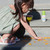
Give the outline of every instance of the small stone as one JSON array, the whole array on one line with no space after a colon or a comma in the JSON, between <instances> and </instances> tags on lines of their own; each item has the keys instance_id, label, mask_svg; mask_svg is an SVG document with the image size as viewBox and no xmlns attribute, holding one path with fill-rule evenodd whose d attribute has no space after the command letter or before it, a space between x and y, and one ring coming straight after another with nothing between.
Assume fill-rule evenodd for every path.
<instances>
[{"instance_id":1,"label":"small stone","mask_svg":"<svg viewBox=\"0 0 50 50\"><path fill-rule=\"evenodd\" d=\"M36 43L36 41L33 42Z\"/></svg>"},{"instance_id":2,"label":"small stone","mask_svg":"<svg viewBox=\"0 0 50 50\"><path fill-rule=\"evenodd\" d=\"M32 36L31 39L34 39Z\"/></svg>"},{"instance_id":3,"label":"small stone","mask_svg":"<svg viewBox=\"0 0 50 50\"><path fill-rule=\"evenodd\" d=\"M50 39L50 37L47 38Z\"/></svg>"},{"instance_id":4,"label":"small stone","mask_svg":"<svg viewBox=\"0 0 50 50\"><path fill-rule=\"evenodd\" d=\"M41 39L38 39L38 41L41 41Z\"/></svg>"},{"instance_id":5,"label":"small stone","mask_svg":"<svg viewBox=\"0 0 50 50\"><path fill-rule=\"evenodd\" d=\"M23 42L27 42L27 40L23 40Z\"/></svg>"},{"instance_id":6,"label":"small stone","mask_svg":"<svg viewBox=\"0 0 50 50\"><path fill-rule=\"evenodd\" d=\"M47 39L47 37L44 37L44 39Z\"/></svg>"},{"instance_id":7,"label":"small stone","mask_svg":"<svg viewBox=\"0 0 50 50\"><path fill-rule=\"evenodd\" d=\"M29 45L32 45L30 42Z\"/></svg>"},{"instance_id":8,"label":"small stone","mask_svg":"<svg viewBox=\"0 0 50 50\"><path fill-rule=\"evenodd\" d=\"M45 43L45 45L48 45L48 43Z\"/></svg>"},{"instance_id":9,"label":"small stone","mask_svg":"<svg viewBox=\"0 0 50 50\"><path fill-rule=\"evenodd\" d=\"M25 36L24 39L26 39Z\"/></svg>"}]
</instances>

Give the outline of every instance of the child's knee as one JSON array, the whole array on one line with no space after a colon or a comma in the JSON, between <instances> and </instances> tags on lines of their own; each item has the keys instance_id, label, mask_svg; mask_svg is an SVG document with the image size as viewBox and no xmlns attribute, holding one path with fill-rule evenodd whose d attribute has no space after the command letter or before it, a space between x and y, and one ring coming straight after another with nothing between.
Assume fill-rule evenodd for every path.
<instances>
[{"instance_id":1,"label":"child's knee","mask_svg":"<svg viewBox=\"0 0 50 50\"><path fill-rule=\"evenodd\" d=\"M8 34L3 34L3 38L5 38L11 36L11 34L7 33Z\"/></svg>"}]
</instances>

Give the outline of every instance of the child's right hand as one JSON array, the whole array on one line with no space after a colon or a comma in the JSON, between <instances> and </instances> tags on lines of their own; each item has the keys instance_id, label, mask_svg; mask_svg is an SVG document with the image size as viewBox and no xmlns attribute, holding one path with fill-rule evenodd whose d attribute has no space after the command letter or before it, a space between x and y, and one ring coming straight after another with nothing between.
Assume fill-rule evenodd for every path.
<instances>
[{"instance_id":1,"label":"child's right hand","mask_svg":"<svg viewBox=\"0 0 50 50\"><path fill-rule=\"evenodd\" d=\"M41 37L34 37L34 39L38 40L39 39L43 40L43 38Z\"/></svg>"}]
</instances>

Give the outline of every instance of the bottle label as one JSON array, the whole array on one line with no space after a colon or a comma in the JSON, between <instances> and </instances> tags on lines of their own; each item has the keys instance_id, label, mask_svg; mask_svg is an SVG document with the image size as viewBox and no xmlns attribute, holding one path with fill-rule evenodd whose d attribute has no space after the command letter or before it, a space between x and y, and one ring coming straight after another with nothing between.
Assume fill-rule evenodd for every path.
<instances>
[{"instance_id":1,"label":"bottle label","mask_svg":"<svg viewBox=\"0 0 50 50\"><path fill-rule=\"evenodd\" d=\"M45 22L46 20L46 16L44 15L42 15L42 21Z\"/></svg>"}]
</instances>

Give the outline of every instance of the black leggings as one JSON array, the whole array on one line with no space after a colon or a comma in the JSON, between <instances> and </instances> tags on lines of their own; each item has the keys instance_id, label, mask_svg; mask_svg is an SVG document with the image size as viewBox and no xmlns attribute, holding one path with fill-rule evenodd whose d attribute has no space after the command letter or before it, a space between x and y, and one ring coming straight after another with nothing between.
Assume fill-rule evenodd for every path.
<instances>
[{"instance_id":1,"label":"black leggings","mask_svg":"<svg viewBox=\"0 0 50 50\"><path fill-rule=\"evenodd\" d=\"M12 35L18 37L19 38L23 37L25 33L25 29L21 23L20 24L20 28Z\"/></svg>"}]
</instances>

